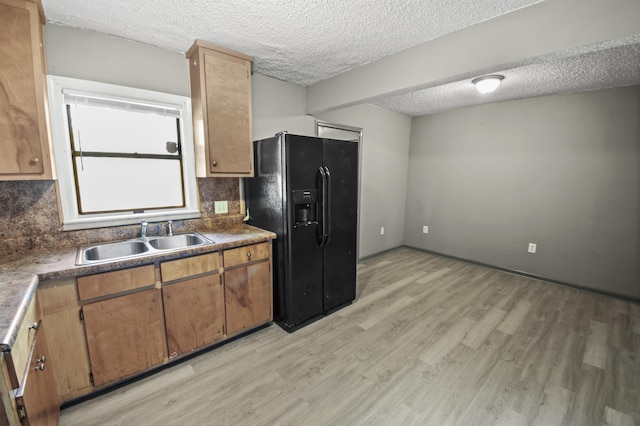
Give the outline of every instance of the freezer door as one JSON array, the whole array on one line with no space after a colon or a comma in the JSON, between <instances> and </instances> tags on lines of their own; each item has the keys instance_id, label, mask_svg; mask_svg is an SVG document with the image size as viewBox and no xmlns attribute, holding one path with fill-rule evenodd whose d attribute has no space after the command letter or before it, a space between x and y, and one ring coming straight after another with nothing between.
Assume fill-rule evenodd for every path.
<instances>
[{"instance_id":1,"label":"freezer door","mask_svg":"<svg viewBox=\"0 0 640 426\"><path fill-rule=\"evenodd\" d=\"M356 257L358 205L358 143L354 142L325 139L323 145L323 162L328 172L329 178L329 200L327 208L329 215L328 241L323 249L324 271L323 269L324 281L323 311L327 312L351 302L355 299L356 287Z\"/></svg>"},{"instance_id":2,"label":"freezer door","mask_svg":"<svg viewBox=\"0 0 640 426\"><path fill-rule=\"evenodd\" d=\"M274 320L278 321L284 317L285 305L284 283L286 278L285 259L286 243L288 231L285 225L286 217L283 175L285 168L282 147L283 142L279 136L254 142L254 153L255 177L242 179L245 193L246 205L250 217L247 223L267 230L277 233L277 238L272 243L272 250L274 289Z\"/></svg>"}]
</instances>

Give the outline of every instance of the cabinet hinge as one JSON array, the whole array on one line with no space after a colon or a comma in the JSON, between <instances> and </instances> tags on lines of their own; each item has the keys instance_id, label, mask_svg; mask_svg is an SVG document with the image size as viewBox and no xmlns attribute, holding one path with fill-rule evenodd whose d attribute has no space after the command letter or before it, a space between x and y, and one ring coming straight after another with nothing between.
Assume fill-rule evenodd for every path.
<instances>
[{"instance_id":1,"label":"cabinet hinge","mask_svg":"<svg viewBox=\"0 0 640 426\"><path fill-rule=\"evenodd\" d=\"M89 376L90 382L93 387L95 385L94 381L94 377L91 371L89 374Z\"/></svg>"},{"instance_id":2,"label":"cabinet hinge","mask_svg":"<svg viewBox=\"0 0 640 426\"><path fill-rule=\"evenodd\" d=\"M17 408L17 410L18 416L20 420L22 420L26 418L27 416L26 410L23 404Z\"/></svg>"},{"instance_id":3,"label":"cabinet hinge","mask_svg":"<svg viewBox=\"0 0 640 426\"><path fill-rule=\"evenodd\" d=\"M219 280L221 286L222 284L222 275L219 275Z\"/></svg>"},{"instance_id":4,"label":"cabinet hinge","mask_svg":"<svg viewBox=\"0 0 640 426\"><path fill-rule=\"evenodd\" d=\"M84 315L82 307L79 311L79 319L80 321L84 321Z\"/></svg>"}]
</instances>

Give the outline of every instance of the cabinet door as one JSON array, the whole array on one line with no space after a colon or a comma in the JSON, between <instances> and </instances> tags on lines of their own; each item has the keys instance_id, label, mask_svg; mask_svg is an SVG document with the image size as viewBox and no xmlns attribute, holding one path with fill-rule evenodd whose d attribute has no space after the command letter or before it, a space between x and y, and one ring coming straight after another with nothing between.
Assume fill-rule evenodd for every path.
<instances>
[{"instance_id":1,"label":"cabinet door","mask_svg":"<svg viewBox=\"0 0 640 426\"><path fill-rule=\"evenodd\" d=\"M164 349L162 311L159 289L154 289L85 305L83 309L90 361L95 386L99 386L131 375L162 363L164 359Z\"/></svg>"},{"instance_id":2,"label":"cabinet door","mask_svg":"<svg viewBox=\"0 0 640 426\"><path fill-rule=\"evenodd\" d=\"M232 335L247 329L267 322L272 319L271 307L272 303L271 278L269 262L263 262L225 271L225 302L227 335Z\"/></svg>"},{"instance_id":3,"label":"cabinet door","mask_svg":"<svg viewBox=\"0 0 640 426\"><path fill-rule=\"evenodd\" d=\"M252 175L253 156L252 152L251 113L251 83L250 79L251 63L246 60L210 50L204 50L205 84L209 156L208 172L212 175L225 174Z\"/></svg>"},{"instance_id":4,"label":"cabinet door","mask_svg":"<svg viewBox=\"0 0 640 426\"><path fill-rule=\"evenodd\" d=\"M223 327L224 317L220 277L218 273L193 279L163 287L163 296L168 348L170 358L189 352L224 338Z\"/></svg>"},{"instance_id":5,"label":"cabinet door","mask_svg":"<svg viewBox=\"0 0 640 426\"><path fill-rule=\"evenodd\" d=\"M93 391L90 380L90 370L85 332L80 315L80 306L77 299L76 286L76 280L72 278L40 283L37 291L37 295L44 322L50 325L46 334L47 344L50 353L51 365L55 373L60 402L65 402Z\"/></svg>"},{"instance_id":6,"label":"cabinet door","mask_svg":"<svg viewBox=\"0 0 640 426\"><path fill-rule=\"evenodd\" d=\"M14 389L22 386L24 379L24 375L27 370L27 366L33 345L37 330L41 323L39 311L36 305L36 300L34 297L29 304L26 310L25 316L18 329L17 335L11 351L7 355L7 359L12 366L8 371L11 382Z\"/></svg>"},{"instance_id":7,"label":"cabinet door","mask_svg":"<svg viewBox=\"0 0 640 426\"><path fill-rule=\"evenodd\" d=\"M37 3L15 1L0 1L0 58L4 58L0 63L0 148L2 152L0 159L0 180L23 179L46 179L52 177L51 162L45 107L45 69L40 17Z\"/></svg>"},{"instance_id":8,"label":"cabinet door","mask_svg":"<svg viewBox=\"0 0 640 426\"><path fill-rule=\"evenodd\" d=\"M24 385L19 390L16 399L20 417L26 414L26 418L21 419L24 425L57 425L59 414L59 399L53 370L50 365L50 357L45 337L44 322L42 322L36 336L28 370L25 377Z\"/></svg>"}]
</instances>

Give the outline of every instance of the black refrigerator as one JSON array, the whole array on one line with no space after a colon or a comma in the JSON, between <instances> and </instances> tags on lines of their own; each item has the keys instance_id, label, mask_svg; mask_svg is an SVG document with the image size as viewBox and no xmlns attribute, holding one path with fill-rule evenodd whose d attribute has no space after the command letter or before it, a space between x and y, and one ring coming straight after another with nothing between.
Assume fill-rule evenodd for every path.
<instances>
[{"instance_id":1,"label":"black refrigerator","mask_svg":"<svg viewBox=\"0 0 640 426\"><path fill-rule=\"evenodd\" d=\"M254 142L255 177L244 179L245 200L250 224L277 233L277 239L273 241L274 289L274 321L286 331L292 332L351 303L356 297L356 258L358 207L358 142L318 138L281 133L274 137Z\"/></svg>"}]
</instances>

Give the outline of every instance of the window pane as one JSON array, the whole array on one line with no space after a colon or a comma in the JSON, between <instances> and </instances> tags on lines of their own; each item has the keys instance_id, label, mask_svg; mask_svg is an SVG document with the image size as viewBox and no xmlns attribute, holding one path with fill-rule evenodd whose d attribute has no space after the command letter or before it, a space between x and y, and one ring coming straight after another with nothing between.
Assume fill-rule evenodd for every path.
<instances>
[{"instance_id":1,"label":"window pane","mask_svg":"<svg viewBox=\"0 0 640 426\"><path fill-rule=\"evenodd\" d=\"M178 156L177 144L178 142L177 119L174 117L142 112L81 105L69 105L69 111L75 151L98 152L111 152L168 155Z\"/></svg>"},{"instance_id":2,"label":"window pane","mask_svg":"<svg viewBox=\"0 0 640 426\"><path fill-rule=\"evenodd\" d=\"M115 158L75 157L75 163L78 180L78 188L81 201L81 213L85 213L128 210L145 210L155 208L184 206L180 161L175 160Z\"/></svg>"}]
</instances>

